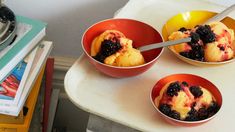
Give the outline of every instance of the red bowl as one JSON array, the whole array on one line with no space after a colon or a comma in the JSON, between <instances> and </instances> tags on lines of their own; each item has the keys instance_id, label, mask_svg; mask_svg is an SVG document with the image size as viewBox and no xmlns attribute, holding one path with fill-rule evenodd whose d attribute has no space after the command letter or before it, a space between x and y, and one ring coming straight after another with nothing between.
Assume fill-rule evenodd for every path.
<instances>
[{"instance_id":1,"label":"red bowl","mask_svg":"<svg viewBox=\"0 0 235 132\"><path fill-rule=\"evenodd\" d=\"M168 122L175 125L182 126L186 126L188 127L193 126L197 126L209 121L217 115L219 111L217 113L210 117L206 119L198 121L183 121L172 118L168 116L161 112L155 104L154 101L156 97L158 97L161 90L164 86L166 84L173 81L181 81L179 82L185 81L189 83L191 85L199 85L210 91L212 95L213 95L221 109L222 103L222 96L218 88L212 83L206 79L199 76L194 75L190 74L174 74L165 77L159 80L152 89L150 94L150 98L153 105L156 110L161 116L164 119Z\"/></svg>"},{"instance_id":2,"label":"red bowl","mask_svg":"<svg viewBox=\"0 0 235 132\"><path fill-rule=\"evenodd\" d=\"M83 35L82 40L82 47L85 54L88 58L89 62L94 65L97 69L107 75L114 77L118 77L118 78L135 76L140 74L144 72L150 68L156 61L160 55L163 51L163 48L155 49L143 52L142 55L143 55L146 62L145 64L137 66L127 67L123 67L113 66L107 65L96 60L90 56L91 46L93 39L102 33L106 30L117 30L121 32L128 38L132 40L133 40L133 47L134 47L138 48L139 46L148 45L148 44L161 42L163 41L162 37L159 32L149 25L145 23L136 20L128 19L109 19L96 23L87 29Z\"/></svg>"}]
</instances>

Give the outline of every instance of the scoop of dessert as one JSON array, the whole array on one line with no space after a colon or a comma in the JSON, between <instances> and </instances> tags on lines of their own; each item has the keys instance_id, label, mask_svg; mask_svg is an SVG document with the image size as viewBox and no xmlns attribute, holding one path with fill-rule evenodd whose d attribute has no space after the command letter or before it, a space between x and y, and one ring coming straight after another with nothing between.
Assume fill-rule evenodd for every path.
<instances>
[{"instance_id":1,"label":"scoop of dessert","mask_svg":"<svg viewBox=\"0 0 235 132\"><path fill-rule=\"evenodd\" d=\"M92 43L91 50L91 56L92 56L97 60L103 63L114 66L126 67L131 66L135 66L140 65L145 63L144 57L142 55L139 50L135 49L132 45L133 41L125 37L125 35L119 31L115 30L107 30L101 34L94 39Z\"/></svg>"},{"instance_id":2,"label":"scoop of dessert","mask_svg":"<svg viewBox=\"0 0 235 132\"><path fill-rule=\"evenodd\" d=\"M175 119L181 120L192 121L196 121L205 119L210 117L216 113L219 109L220 108L212 94L207 89L200 86L192 85L191 85L184 81L183 82L175 81L176 82L171 82L166 84L161 90L159 96L154 100L155 104L163 114L164 114Z\"/></svg>"},{"instance_id":3,"label":"scoop of dessert","mask_svg":"<svg viewBox=\"0 0 235 132\"><path fill-rule=\"evenodd\" d=\"M219 62L228 60L233 58L234 56L234 50L235 46L234 39L234 32L233 30L228 28L227 26L220 22L213 22L206 25L198 25L193 29L187 29L183 27L183 28L179 29L179 31L174 32L167 38L170 40L175 40L188 37L191 37L192 41L188 43L182 43L178 45L171 46L171 49L183 56L194 60L210 62Z\"/></svg>"}]
</instances>

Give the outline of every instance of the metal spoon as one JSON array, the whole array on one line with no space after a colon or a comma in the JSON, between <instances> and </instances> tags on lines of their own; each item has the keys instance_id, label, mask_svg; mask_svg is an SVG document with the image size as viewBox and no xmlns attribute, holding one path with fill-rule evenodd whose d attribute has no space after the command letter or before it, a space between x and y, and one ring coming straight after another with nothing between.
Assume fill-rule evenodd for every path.
<instances>
[{"instance_id":1,"label":"metal spoon","mask_svg":"<svg viewBox=\"0 0 235 132\"><path fill-rule=\"evenodd\" d=\"M158 43L151 44L139 47L138 46L138 50L142 51L141 52L149 50L158 48L165 47L178 44L188 42L192 41L191 40L191 38L189 37L187 38L186 38L175 40L169 41ZM235 9L235 4L233 4L233 5L229 7L220 13L219 13L206 21L207 22L202 23L204 24L202 25L207 24L214 21L220 21L224 19L229 13Z\"/></svg>"},{"instance_id":2,"label":"metal spoon","mask_svg":"<svg viewBox=\"0 0 235 132\"><path fill-rule=\"evenodd\" d=\"M138 50L140 50L140 52L147 51L153 49L164 47L165 47L178 44L181 43L190 42L191 40L191 38L189 37L187 38L186 38L175 40L169 41L158 43L148 45L139 47Z\"/></svg>"}]
</instances>

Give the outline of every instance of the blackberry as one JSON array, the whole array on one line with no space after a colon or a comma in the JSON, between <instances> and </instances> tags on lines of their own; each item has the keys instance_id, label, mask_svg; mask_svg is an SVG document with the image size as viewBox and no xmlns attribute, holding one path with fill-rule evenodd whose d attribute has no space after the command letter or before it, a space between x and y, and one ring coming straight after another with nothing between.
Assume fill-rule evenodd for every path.
<instances>
[{"instance_id":1,"label":"blackberry","mask_svg":"<svg viewBox=\"0 0 235 132\"><path fill-rule=\"evenodd\" d=\"M189 86L187 82L185 80L184 82L183 80L182 85L187 87L188 86Z\"/></svg>"},{"instance_id":2,"label":"blackberry","mask_svg":"<svg viewBox=\"0 0 235 132\"><path fill-rule=\"evenodd\" d=\"M200 97L203 93L200 87L196 86L191 86L190 89L190 91L194 96L196 98Z\"/></svg>"},{"instance_id":3,"label":"blackberry","mask_svg":"<svg viewBox=\"0 0 235 132\"><path fill-rule=\"evenodd\" d=\"M192 59L200 61L204 61L204 50L202 46L199 45L197 46L192 47L192 50L189 51L189 58Z\"/></svg>"},{"instance_id":4,"label":"blackberry","mask_svg":"<svg viewBox=\"0 0 235 132\"><path fill-rule=\"evenodd\" d=\"M184 119L187 121L198 121L199 120L198 117L198 113L193 107L188 113L187 117Z\"/></svg>"},{"instance_id":5,"label":"blackberry","mask_svg":"<svg viewBox=\"0 0 235 132\"><path fill-rule=\"evenodd\" d=\"M212 30L211 29L209 25L203 25L205 26L201 25L199 26L197 26L196 33L199 34L200 37L202 41L206 44L207 43L214 42L215 41L215 37L216 37Z\"/></svg>"},{"instance_id":6,"label":"blackberry","mask_svg":"<svg viewBox=\"0 0 235 132\"><path fill-rule=\"evenodd\" d=\"M171 109L170 105L166 104L162 104L159 106L159 110L166 115L169 115L170 111L171 113Z\"/></svg>"},{"instance_id":7,"label":"blackberry","mask_svg":"<svg viewBox=\"0 0 235 132\"><path fill-rule=\"evenodd\" d=\"M167 95L173 97L173 96L177 96L179 91L181 90L181 87L178 81L172 83L168 86L167 91Z\"/></svg>"},{"instance_id":8,"label":"blackberry","mask_svg":"<svg viewBox=\"0 0 235 132\"><path fill-rule=\"evenodd\" d=\"M224 51L225 49L225 47L221 47L223 46L219 47L221 51Z\"/></svg>"},{"instance_id":9,"label":"blackberry","mask_svg":"<svg viewBox=\"0 0 235 132\"><path fill-rule=\"evenodd\" d=\"M216 103L214 100L207 109L208 115L210 117L216 113L217 113L220 108L221 107L217 104L219 103Z\"/></svg>"},{"instance_id":10,"label":"blackberry","mask_svg":"<svg viewBox=\"0 0 235 132\"><path fill-rule=\"evenodd\" d=\"M195 102L194 101L191 105L191 108L194 109L194 107L195 107L197 103Z\"/></svg>"},{"instance_id":11,"label":"blackberry","mask_svg":"<svg viewBox=\"0 0 235 132\"><path fill-rule=\"evenodd\" d=\"M101 54L107 57L115 53L120 49L121 49L121 47L120 43L116 41L117 42L114 42L110 40L104 40L101 44L101 51L100 49Z\"/></svg>"},{"instance_id":12,"label":"blackberry","mask_svg":"<svg viewBox=\"0 0 235 132\"><path fill-rule=\"evenodd\" d=\"M198 111L198 116L199 120L202 120L208 118L208 112L206 108L200 108Z\"/></svg>"},{"instance_id":13,"label":"blackberry","mask_svg":"<svg viewBox=\"0 0 235 132\"><path fill-rule=\"evenodd\" d=\"M224 51L226 46L221 44L220 43L217 47L222 51Z\"/></svg>"},{"instance_id":14,"label":"blackberry","mask_svg":"<svg viewBox=\"0 0 235 132\"><path fill-rule=\"evenodd\" d=\"M199 34L195 33L196 32L192 32L190 33L191 41L190 43L194 43L192 44L199 43L197 42L201 39L200 38Z\"/></svg>"},{"instance_id":15,"label":"blackberry","mask_svg":"<svg viewBox=\"0 0 235 132\"><path fill-rule=\"evenodd\" d=\"M172 118L180 120L180 113L174 110L173 110L169 113L169 117L173 117Z\"/></svg>"},{"instance_id":16,"label":"blackberry","mask_svg":"<svg viewBox=\"0 0 235 132\"><path fill-rule=\"evenodd\" d=\"M101 47L100 50L97 54L97 55L93 57L95 59L100 62L104 63L105 58L115 53L120 49L121 49L121 46L119 42L117 41L114 42L110 40L105 40L101 43Z\"/></svg>"},{"instance_id":17,"label":"blackberry","mask_svg":"<svg viewBox=\"0 0 235 132\"><path fill-rule=\"evenodd\" d=\"M189 30L184 27L181 28L177 31L179 31L183 32Z\"/></svg>"},{"instance_id":18,"label":"blackberry","mask_svg":"<svg viewBox=\"0 0 235 132\"><path fill-rule=\"evenodd\" d=\"M204 51L203 47L198 44L199 45L191 45L192 49L192 50L185 52L180 52L179 54L187 58L194 59L192 60L204 61Z\"/></svg>"},{"instance_id":19,"label":"blackberry","mask_svg":"<svg viewBox=\"0 0 235 132\"><path fill-rule=\"evenodd\" d=\"M102 55L100 52L95 56L93 58L102 63L104 63L104 61L106 57L107 56Z\"/></svg>"},{"instance_id":20,"label":"blackberry","mask_svg":"<svg viewBox=\"0 0 235 132\"><path fill-rule=\"evenodd\" d=\"M190 53L188 52L180 52L179 54L187 58L190 58Z\"/></svg>"}]
</instances>

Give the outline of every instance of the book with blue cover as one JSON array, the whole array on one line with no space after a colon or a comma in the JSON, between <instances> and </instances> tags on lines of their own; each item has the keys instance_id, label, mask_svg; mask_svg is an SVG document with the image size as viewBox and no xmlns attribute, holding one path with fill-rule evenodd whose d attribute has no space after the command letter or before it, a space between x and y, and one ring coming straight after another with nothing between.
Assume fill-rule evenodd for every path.
<instances>
[{"instance_id":1,"label":"book with blue cover","mask_svg":"<svg viewBox=\"0 0 235 132\"><path fill-rule=\"evenodd\" d=\"M33 64L34 59L36 55L37 49L36 47L32 52L21 61L12 71L0 84L0 106L6 106L17 105L19 101L24 88L25 87L26 81L29 75L29 73Z\"/></svg>"},{"instance_id":2,"label":"book with blue cover","mask_svg":"<svg viewBox=\"0 0 235 132\"><path fill-rule=\"evenodd\" d=\"M36 47L36 46L42 39L45 36L46 32L46 25L45 23L38 20L36 20L21 16L16 16L17 25L16 32L17 37L13 43L1 51L0 52L0 82L2 82L4 78L6 78L14 68L18 64L32 51L32 49Z\"/></svg>"},{"instance_id":3,"label":"book with blue cover","mask_svg":"<svg viewBox=\"0 0 235 132\"><path fill-rule=\"evenodd\" d=\"M24 105L26 100L29 95L31 91L32 87L34 84L42 68L46 62L47 58L49 55L51 51L52 47L52 42L44 41L42 43L37 46L37 52L35 57L31 68L26 81L28 83L25 83L23 90L17 104L15 105L10 105L8 106L4 105L0 105L0 114L4 114L14 116L18 116Z\"/></svg>"}]
</instances>

